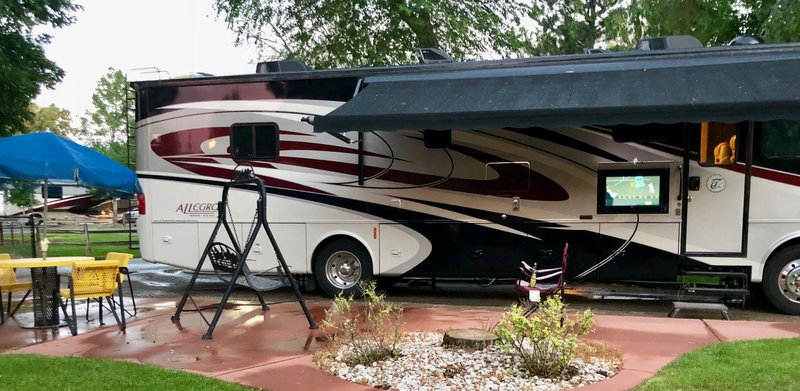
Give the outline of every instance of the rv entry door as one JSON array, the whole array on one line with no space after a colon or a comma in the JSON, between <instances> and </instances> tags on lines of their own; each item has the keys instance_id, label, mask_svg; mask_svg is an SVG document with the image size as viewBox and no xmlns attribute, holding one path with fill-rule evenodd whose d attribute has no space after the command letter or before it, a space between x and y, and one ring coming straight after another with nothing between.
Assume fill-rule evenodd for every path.
<instances>
[{"instance_id":1,"label":"rv entry door","mask_svg":"<svg viewBox=\"0 0 800 391\"><path fill-rule=\"evenodd\" d=\"M746 256L747 246L750 182L752 162L752 147L752 125L744 124L726 124L704 123L702 128L699 158L697 162L689 162L688 150L684 156L684 167L689 167L683 178L684 220L683 224L681 253L688 256L735 257ZM746 145L737 145L737 139Z\"/></svg>"}]
</instances>

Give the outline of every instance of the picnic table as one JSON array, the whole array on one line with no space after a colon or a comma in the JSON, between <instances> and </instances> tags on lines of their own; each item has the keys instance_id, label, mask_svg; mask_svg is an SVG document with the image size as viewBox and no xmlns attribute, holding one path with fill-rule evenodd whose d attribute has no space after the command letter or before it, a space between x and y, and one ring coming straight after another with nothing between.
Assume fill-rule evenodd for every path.
<instances>
[{"instance_id":1,"label":"picnic table","mask_svg":"<svg viewBox=\"0 0 800 391\"><path fill-rule=\"evenodd\" d=\"M59 280L57 266L72 266L75 262L88 261L94 261L95 257L83 256L61 256L59 257L35 258L27 258L7 260L0 260L0 268L30 268L33 288L34 323L32 328L54 328L60 326L60 320L58 311L59 305Z\"/></svg>"}]
</instances>

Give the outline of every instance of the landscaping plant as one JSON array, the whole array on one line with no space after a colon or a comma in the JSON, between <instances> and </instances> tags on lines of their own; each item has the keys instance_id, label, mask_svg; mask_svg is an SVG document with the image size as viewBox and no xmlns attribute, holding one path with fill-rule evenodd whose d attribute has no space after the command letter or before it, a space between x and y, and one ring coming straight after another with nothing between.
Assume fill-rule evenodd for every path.
<instances>
[{"instance_id":1,"label":"landscaping plant","mask_svg":"<svg viewBox=\"0 0 800 391\"><path fill-rule=\"evenodd\" d=\"M363 305L354 305L354 297L340 294L335 297L331 306L326 310L325 319L321 322L323 331L337 347L345 347L346 351L344 361L351 365L369 365L373 363L397 356L399 352L397 346L402 336L402 323L403 311L401 307L387 302L384 294L376 292L375 282L360 283L360 289L362 293Z\"/></svg>"},{"instance_id":2,"label":"landscaping plant","mask_svg":"<svg viewBox=\"0 0 800 391\"><path fill-rule=\"evenodd\" d=\"M499 346L507 351L518 355L522 361L524 370L533 376L552 378L561 378L575 355L578 337L589 332L594 321L594 316L589 309L574 317L567 317L564 312L565 306L559 295L554 295L542 302L538 311L529 318L524 317L524 309L515 305L505 312L498 323L495 331L499 338Z\"/></svg>"}]
</instances>

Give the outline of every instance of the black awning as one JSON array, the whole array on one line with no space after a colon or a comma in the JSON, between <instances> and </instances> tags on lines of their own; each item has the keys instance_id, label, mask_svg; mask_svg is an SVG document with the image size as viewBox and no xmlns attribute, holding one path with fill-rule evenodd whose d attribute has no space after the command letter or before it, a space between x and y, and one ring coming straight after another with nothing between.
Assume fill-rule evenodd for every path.
<instances>
[{"instance_id":1,"label":"black awning","mask_svg":"<svg viewBox=\"0 0 800 391\"><path fill-rule=\"evenodd\" d=\"M749 120L800 119L800 44L699 49L680 52L625 53L595 59L592 55L563 57L569 61L550 61L491 68L476 61L474 69L366 77L360 94L327 115L316 117L314 127L316 132L331 132L418 129L479 129L509 127L542 127L719 121L732 123Z\"/></svg>"}]
</instances>

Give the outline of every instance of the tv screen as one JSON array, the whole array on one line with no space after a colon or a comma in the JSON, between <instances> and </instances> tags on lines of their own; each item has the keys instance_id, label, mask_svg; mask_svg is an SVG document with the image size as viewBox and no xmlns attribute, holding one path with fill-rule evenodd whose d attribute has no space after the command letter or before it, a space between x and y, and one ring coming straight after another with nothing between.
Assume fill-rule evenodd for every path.
<instances>
[{"instance_id":1,"label":"tv screen","mask_svg":"<svg viewBox=\"0 0 800 391\"><path fill-rule=\"evenodd\" d=\"M598 179L597 203L599 214L628 214L667 213L669 190L669 170L665 168L660 169L620 169L598 170Z\"/></svg>"}]
</instances>

